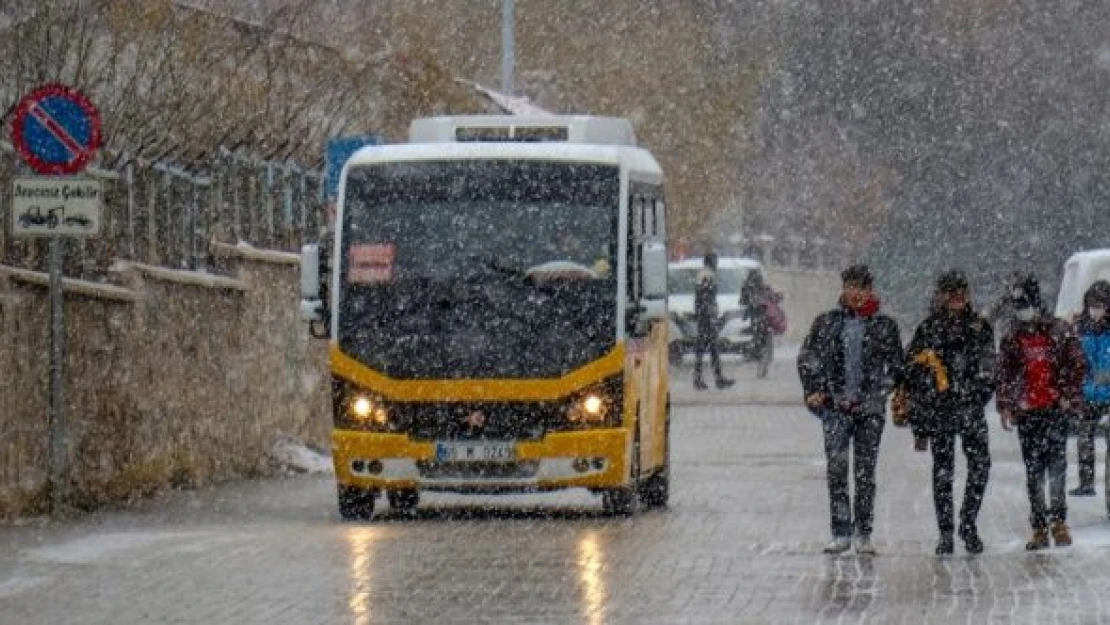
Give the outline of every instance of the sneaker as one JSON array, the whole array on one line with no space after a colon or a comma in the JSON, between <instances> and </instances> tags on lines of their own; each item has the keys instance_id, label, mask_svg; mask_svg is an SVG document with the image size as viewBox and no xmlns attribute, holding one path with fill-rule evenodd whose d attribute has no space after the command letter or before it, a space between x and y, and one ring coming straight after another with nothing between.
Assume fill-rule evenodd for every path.
<instances>
[{"instance_id":1,"label":"sneaker","mask_svg":"<svg viewBox=\"0 0 1110 625\"><path fill-rule=\"evenodd\" d=\"M1072 542L1069 529L1066 523L1062 521L1053 523L1051 532L1053 541L1057 547L1064 547L1071 546Z\"/></svg>"},{"instance_id":2,"label":"sneaker","mask_svg":"<svg viewBox=\"0 0 1110 625\"><path fill-rule=\"evenodd\" d=\"M840 554L845 552L851 548L851 540L847 537L835 537L823 547L823 552L827 554Z\"/></svg>"},{"instance_id":3,"label":"sneaker","mask_svg":"<svg viewBox=\"0 0 1110 625\"><path fill-rule=\"evenodd\" d=\"M965 544L966 551L971 554L979 554L983 552L984 546L977 532L977 528L974 525L961 527L959 533Z\"/></svg>"},{"instance_id":4,"label":"sneaker","mask_svg":"<svg viewBox=\"0 0 1110 625\"><path fill-rule=\"evenodd\" d=\"M856 538L855 550L857 554L861 555L872 556L877 554L876 549L868 536L861 536Z\"/></svg>"},{"instance_id":5,"label":"sneaker","mask_svg":"<svg viewBox=\"0 0 1110 625\"><path fill-rule=\"evenodd\" d=\"M698 390L706 390L710 387L702 380L696 379L693 384L694 388Z\"/></svg>"},{"instance_id":6,"label":"sneaker","mask_svg":"<svg viewBox=\"0 0 1110 625\"><path fill-rule=\"evenodd\" d=\"M1048 548L1050 544L1047 530L1042 528L1040 529L1035 529L1032 537L1025 547L1027 551L1034 551Z\"/></svg>"},{"instance_id":7,"label":"sneaker","mask_svg":"<svg viewBox=\"0 0 1110 625\"><path fill-rule=\"evenodd\" d=\"M1093 485L1083 485L1068 491L1068 495L1074 497L1091 497L1096 495L1096 491Z\"/></svg>"},{"instance_id":8,"label":"sneaker","mask_svg":"<svg viewBox=\"0 0 1110 625\"><path fill-rule=\"evenodd\" d=\"M940 538L936 547L935 552L937 556L951 555L954 551L954 542L952 536L946 535Z\"/></svg>"},{"instance_id":9,"label":"sneaker","mask_svg":"<svg viewBox=\"0 0 1110 625\"><path fill-rule=\"evenodd\" d=\"M716 387L719 389L724 389L732 386L735 384L735 380L725 378L721 378L716 381Z\"/></svg>"}]
</instances>

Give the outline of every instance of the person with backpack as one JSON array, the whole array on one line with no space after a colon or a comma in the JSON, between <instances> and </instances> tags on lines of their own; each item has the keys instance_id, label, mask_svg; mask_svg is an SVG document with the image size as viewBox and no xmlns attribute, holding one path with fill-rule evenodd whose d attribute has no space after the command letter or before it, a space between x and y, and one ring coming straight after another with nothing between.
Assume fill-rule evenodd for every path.
<instances>
[{"instance_id":1,"label":"person with backpack","mask_svg":"<svg viewBox=\"0 0 1110 625\"><path fill-rule=\"evenodd\" d=\"M1038 550L1050 547L1050 530L1052 543L1060 547L1071 545L1072 540L1068 526L1066 492L1068 418L1083 409L1083 384L1086 372L1086 361L1081 344L1069 326L1051 316L1043 304L1038 280L1032 274L1022 279L1013 293L1014 322L1001 343L998 370L996 403L1003 428L1008 431L1017 425L1031 511L1032 538L1026 545L1026 550ZM1045 508L1045 487L1047 477L1050 502Z\"/></svg>"},{"instance_id":2,"label":"person with backpack","mask_svg":"<svg viewBox=\"0 0 1110 625\"><path fill-rule=\"evenodd\" d=\"M832 539L824 548L825 553L839 554L851 548L854 535L857 554L868 555L876 553L871 541L876 482L875 476L881 437L884 428L887 397L899 381L904 357L897 322L880 312L880 301L873 291L873 277L866 265L854 265L841 273L843 288L838 307L816 318L798 353L797 364L807 408L822 421ZM854 506L849 486L849 454L851 450L855 482Z\"/></svg>"},{"instance_id":3,"label":"person with backpack","mask_svg":"<svg viewBox=\"0 0 1110 625\"><path fill-rule=\"evenodd\" d=\"M786 332L786 319L780 304L783 297L766 282L760 269L755 268L748 273L741 287L738 303L745 309L745 317L750 321L752 332L752 348L758 363L756 375L760 378L766 377L773 352L773 337Z\"/></svg>"},{"instance_id":4,"label":"person with backpack","mask_svg":"<svg viewBox=\"0 0 1110 625\"><path fill-rule=\"evenodd\" d=\"M946 555L954 552L954 519L953 486L955 466L955 439L960 438L968 469L967 481L959 517L959 534L969 554L981 553L984 547L977 530L977 520L989 477L991 463L985 407L993 394L996 355L992 327L970 307L969 281L961 271L953 270L941 274L937 281L932 311L916 330L907 350L907 361L902 387L897 391L892 404L896 425L908 410L916 438L926 437L931 446L933 460L932 483L939 538L935 554Z\"/></svg>"},{"instance_id":5,"label":"person with backpack","mask_svg":"<svg viewBox=\"0 0 1110 625\"><path fill-rule=\"evenodd\" d=\"M1083 298L1083 309L1075 323L1075 331L1082 345L1088 366L1083 386L1085 409L1077 415L1075 432L1077 441L1078 487L1068 492L1070 496L1086 497L1095 495L1096 451L1095 436L1098 422L1110 411L1110 318L1106 315L1110 307L1110 282L1098 280L1089 287ZM1110 513L1110 498L1108 498L1108 513Z\"/></svg>"}]
</instances>

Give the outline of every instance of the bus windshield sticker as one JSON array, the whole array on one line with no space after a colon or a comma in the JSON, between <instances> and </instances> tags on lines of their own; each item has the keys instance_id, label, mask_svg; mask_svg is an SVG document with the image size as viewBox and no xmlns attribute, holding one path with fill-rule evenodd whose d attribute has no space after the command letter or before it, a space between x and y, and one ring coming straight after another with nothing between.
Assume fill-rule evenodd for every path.
<instances>
[{"instance_id":1,"label":"bus windshield sticker","mask_svg":"<svg viewBox=\"0 0 1110 625\"><path fill-rule=\"evenodd\" d=\"M391 244L359 244L350 246L349 259L348 283L357 284L368 284L386 282L392 280L395 254L395 246Z\"/></svg>"}]
</instances>

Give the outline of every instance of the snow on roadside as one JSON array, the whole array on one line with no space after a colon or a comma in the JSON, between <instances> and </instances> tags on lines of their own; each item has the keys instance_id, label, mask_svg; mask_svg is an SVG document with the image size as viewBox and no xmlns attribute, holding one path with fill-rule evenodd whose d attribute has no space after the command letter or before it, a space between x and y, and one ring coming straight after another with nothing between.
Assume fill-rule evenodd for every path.
<instances>
[{"instance_id":1,"label":"snow on roadside","mask_svg":"<svg viewBox=\"0 0 1110 625\"><path fill-rule=\"evenodd\" d=\"M292 436L282 433L277 433L270 454L273 460L289 470L300 473L314 473L331 474L334 470L330 455L315 449Z\"/></svg>"}]
</instances>

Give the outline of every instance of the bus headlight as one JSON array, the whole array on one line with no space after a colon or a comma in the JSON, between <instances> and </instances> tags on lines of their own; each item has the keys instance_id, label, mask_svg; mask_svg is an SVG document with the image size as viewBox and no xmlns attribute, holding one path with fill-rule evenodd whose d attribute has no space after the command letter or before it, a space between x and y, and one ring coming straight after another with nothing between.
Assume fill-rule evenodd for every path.
<instances>
[{"instance_id":1,"label":"bus headlight","mask_svg":"<svg viewBox=\"0 0 1110 625\"><path fill-rule=\"evenodd\" d=\"M333 378L332 391L334 423L336 428L380 432L392 431L395 427L395 407L390 405L383 397L366 389L360 388L351 382L337 378Z\"/></svg>"},{"instance_id":2,"label":"bus headlight","mask_svg":"<svg viewBox=\"0 0 1110 625\"><path fill-rule=\"evenodd\" d=\"M616 413L616 409L613 400L602 392L593 391L585 393L572 401L568 406L566 415L569 422L575 425L586 426L595 426L607 424Z\"/></svg>"},{"instance_id":3,"label":"bus headlight","mask_svg":"<svg viewBox=\"0 0 1110 625\"><path fill-rule=\"evenodd\" d=\"M357 397L352 403L351 408L351 412L356 418L363 419L368 419L371 415L373 411L373 404L369 398L365 397Z\"/></svg>"},{"instance_id":4,"label":"bus headlight","mask_svg":"<svg viewBox=\"0 0 1110 625\"><path fill-rule=\"evenodd\" d=\"M371 425L381 427L389 423L389 414L384 402L367 395L355 395L349 405L349 412L350 416L355 422L367 425Z\"/></svg>"}]
</instances>

